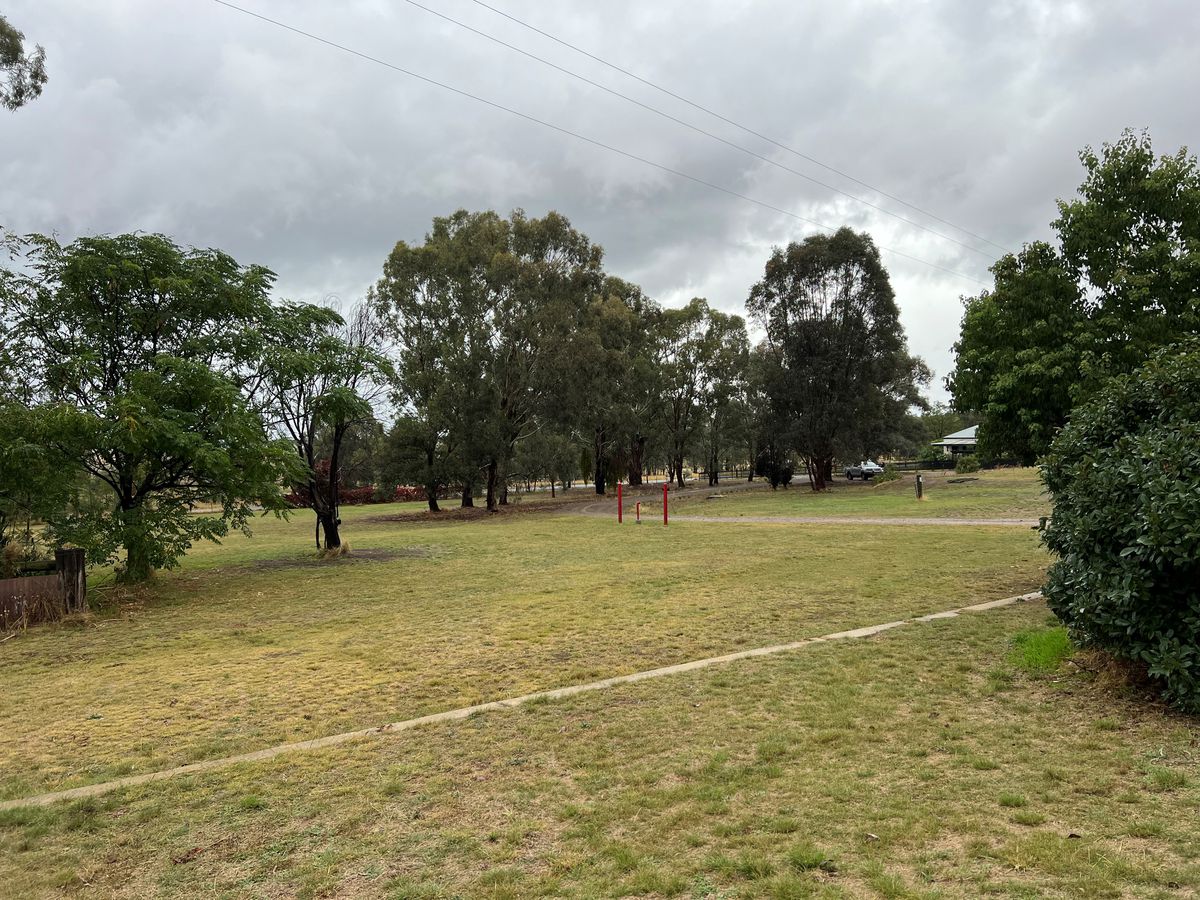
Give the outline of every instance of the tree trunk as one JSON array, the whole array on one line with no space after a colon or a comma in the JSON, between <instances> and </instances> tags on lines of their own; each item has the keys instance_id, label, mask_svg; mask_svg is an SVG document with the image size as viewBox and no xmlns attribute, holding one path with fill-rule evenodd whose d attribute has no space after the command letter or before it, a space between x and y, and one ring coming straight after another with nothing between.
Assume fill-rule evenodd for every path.
<instances>
[{"instance_id":1,"label":"tree trunk","mask_svg":"<svg viewBox=\"0 0 1200 900\"><path fill-rule=\"evenodd\" d=\"M461 507L466 508L474 508L473 495L473 485L469 483L465 483L462 488L461 503Z\"/></svg>"},{"instance_id":2,"label":"tree trunk","mask_svg":"<svg viewBox=\"0 0 1200 900\"><path fill-rule=\"evenodd\" d=\"M434 512L438 512L439 508L437 500L438 486L435 482L429 481L425 486L429 511ZM431 447L426 449L427 472L431 474L434 470L434 465L435 449Z\"/></svg>"},{"instance_id":3,"label":"tree trunk","mask_svg":"<svg viewBox=\"0 0 1200 900\"><path fill-rule=\"evenodd\" d=\"M629 474L628 478L630 486L642 485L642 476L644 452L646 441L645 436L639 434L634 437L630 449Z\"/></svg>"},{"instance_id":4,"label":"tree trunk","mask_svg":"<svg viewBox=\"0 0 1200 900\"><path fill-rule=\"evenodd\" d=\"M153 569L149 560L149 547L143 539L131 539L126 541L126 563L120 579L125 582L136 583L148 580L153 575Z\"/></svg>"},{"instance_id":5,"label":"tree trunk","mask_svg":"<svg viewBox=\"0 0 1200 900\"><path fill-rule=\"evenodd\" d=\"M318 513L319 524L324 535L324 550L335 550L341 546L341 541L339 529L340 521L336 512L326 512Z\"/></svg>"},{"instance_id":6,"label":"tree trunk","mask_svg":"<svg viewBox=\"0 0 1200 900\"><path fill-rule=\"evenodd\" d=\"M552 499L555 498L555 479L552 478L550 481L551 493Z\"/></svg>"},{"instance_id":7,"label":"tree trunk","mask_svg":"<svg viewBox=\"0 0 1200 900\"><path fill-rule=\"evenodd\" d=\"M486 499L486 507L489 512L493 512L497 511L497 494L496 490L497 486L498 464L497 459L493 458L489 460L487 468Z\"/></svg>"},{"instance_id":8,"label":"tree trunk","mask_svg":"<svg viewBox=\"0 0 1200 900\"><path fill-rule=\"evenodd\" d=\"M594 463L595 469L594 473L595 493L599 495L606 495L606 477L604 453L604 443L605 431L603 427L597 427L594 434Z\"/></svg>"},{"instance_id":9,"label":"tree trunk","mask_svg":"<svg viewBox=\"0 0 1200 900\"><path fill-rule=\"evenodd\" d=\"M680 488L685 488L686 486L684 478L684 458L680 455L675 458L675 468L677 479L677 483Z\"/></svg>"}]
</instances>

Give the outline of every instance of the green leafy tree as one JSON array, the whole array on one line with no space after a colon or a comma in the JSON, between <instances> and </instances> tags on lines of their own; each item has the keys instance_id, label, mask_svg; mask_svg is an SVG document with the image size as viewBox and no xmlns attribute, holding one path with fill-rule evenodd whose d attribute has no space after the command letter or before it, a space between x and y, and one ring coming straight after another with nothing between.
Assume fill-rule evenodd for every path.
<instances>
[{"instance_id":1,"label":"green leafy tree","mask_svg":"<svg viewBox=\"0 0 1200 900\"><path fill-rule=\"evenodd\" d=\"M1019 255L1004 255L992 268L996 287L967 300L959 339L955 344L956 368L946 382L958 409L977 409L982 415L978 451L986 457L1015 457L1028 466L1047 450L1058 428L1066 421L1079 375L1082 351L1080 344L1086 325L1081 293L1061 257L1046 243L1028 244Z\"/></svg>"},{"instance_id":2,"label":"green leafy tree","mask_svg":"<svg viewBox=\"0 0 1200 900\"><path fill-rule=\"evenodd\" d=\"M957 409L980 412L980 452L987 456L1015 456L1029 464L1045 451L1074 406L1088 398L1111 377L1132 371L1155 351L1183 336L1200 333L1200 168L1185 148L1170 156L1155 157L1149 136L1126 131L1118 142L1079 154L1087 174L1075 199L1059 202L1060 217L1053 223L1060 249L1041 242L1026 246L1018 256L1006 255L994 265L995 289L967 300L960 339L955 345L956 368L947 381Z\"/></svg>"},{"instance_id":3,"label":"green leafy tree","mask_svg":"<svg viewBox=\"0 0 1200 900\"><path fill-rule=\"evenodd\" d=\"M1115 144L1105 144L1099 152L1087 148L1079 155L1087 173L1075 199L1059 202L1060 216L1053 224L1059 238L1066 267L1079 281L1086 303L1088 320L1082 365L1086 380L1080 395L1085 397L1109 376L1131 372L1158 349L1179 340L1182 335L1200 334L1200 166L1184 147L1172 155L1155 156L1149 134L1126 131Z\"/></svg>"},{"instance_id":4,"label":"green leafy tree","mask_svg":"<svg viewBox=\"0 0 1200 900\"><path fill-rule=\"evenodd\" d=\"M70 511L52 525L56 539L85 548L92 563L112 562L124 551L123 576L132 581L146 578L155 568L173 566L194 540L221 538L231 527L246 528L257 506L281 511L285 506L279 484L294 473L294 457L287 445L271 439L246 397L262 347L262 323L271 317L268 293L273 274L258 266L243 267L220 251L183 249L159 234L83 238L64 246L52 238L36 235L8 242L23 258L16 270L0 270L0 315L10 328L6 336L27 363L18 374L20 395L37 426L32 431L53 457L65 460L106 486L111 502L102 512ZM193 515L193 506L218 506L217 514Z\"/></svg>"},{"instance_id":5,"label":"green leafy tree","mask_svg":"<svg viewBox=\"0 0 1200 900\"><path fill-rule=\"evenodd\" d=\"M657 337L655 326L660 310L634 285L611 276L604 279L600 290L586 301L577 324L568 331L549 360L553 389L542 409L545 419L572 433L585 449L596 493L602 495L620 473L613 463L622 457L631 484L640 484L647 444L653 431L652 417L655 400Z\"/></svg>"},{"instance_id":6,"label":"green leafy tree","mask_svg":"<svg viewBox=\"0 0 1200 900\"><path fill-rule=\"evenodd\" d=\"M751 290L747 309L766 331L767 385L776 414L784 418L795 449L804 461L813 491L823 490L831 476L834 456L858 456L880 440L886 420L900 416L910 405L920 402L918 386L928 379L928 369L909 353L890 281L871 237L843 228L831 236L813 236L772 253L762 278Z\"/></svg>"},{"instance_id":7,"label":"green leafy tree","mask_svg":"<svg viewBox=\"0 0 1200 900\"><path fill-rule=\"evenodd\" d=\"M1054 441L1043 463L1043 477L1053 499L1053 515L1043 523L1043 541L1058 558L1050 568L1044 593L1051 608L1082 645L1099 647L1147 668L1149 675L1160 682L1171 700L1190 712L1200 712L1200 531L1195 523L1200 522L1200 340L1194 338L1162 351L1131 375L1117 376L1078 409Z\"/></svg>"},{"instance_id":8,"label":"green leafy tree","mask_svg":"<svg viewBox=\"0 0 1200 900\"><path fill-rule=\"evenodd\" d=\"M0 402L0 574L6 576L13 573L2 570L11 559L29 559L37 555L36 542L39 524L53 522L78 499L80 478L71 476L75 470L72 460L57 453L40 432L44 425L43 419L24 404L12 401Z\"/></svg>"},{"instance_id":9,"label":"green leafy tree","mask_svg":"<svg viewBox=\"0 0 1200 900\"><path fill-rule=\"evenodd\" d=\"M718 484L722 460L736 440L741 424L741 403L745 395L747 371L749 360L749 341L744 321L741 317L712 310L709 315L709 326L706 336L706 345L701 364L702 384L699 401L703 424L703 441L709 486Z\"/></svg>"},{"instance_id":10,"label":"green leafy tree","mask_svg":"<svg viewBox=\"0 0 1200 900\"><path fill-rule=\"evenodd\" d=\"M393 368L380 349L380 332L367 306L356 307L347 323L335 310L304 304L285 305L275 310L268 326L259 370L268 420L290 441L304 466L298 477L291 484L317 516L317 546L329 551L341 548L339 498L346 462L342 452L349 434L374 422L373 402L379 398L393 375Z\"/></svg>"},{"instance_id":11,"label":"green leafy tree","mask_svg":"<svg viewBox=\"0 0 1200 900\"><path fill-rule=\"evenodd\" d=\"M24 44L24 34L9 23L4 16L0 14L0 74L5 78L0 84L0 103L12 112L39 96L48 78L45 67L45 51L41 45L35 45L33 52L27 53Z\"/></svg>"},{"instance_id":12,"label":"green leafy tree","mask_svg":"<svg viewBox=\"0 0 1200 900\"><path fill-rule=\"evenodd\" d=\"M398 347L401 406L436 432L457 433L465 480L472 470L485 476L488 509L505 502L506 473L517 444L536 430L558 387L550 376L552 359L577 325L586 303L600 286L602 251L554 211L537 220L517 211L505 220L493 212L471 213L464 211L437 220L420 248L398 243L385 264L383 276L372 295Z\"/></svg>"}]
</instances>

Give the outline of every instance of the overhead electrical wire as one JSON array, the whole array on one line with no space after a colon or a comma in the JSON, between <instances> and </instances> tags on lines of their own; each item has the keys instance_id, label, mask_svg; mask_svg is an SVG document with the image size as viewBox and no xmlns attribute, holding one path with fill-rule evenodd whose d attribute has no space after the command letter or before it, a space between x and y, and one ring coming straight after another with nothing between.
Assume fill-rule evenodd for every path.
<instances>
[{"instance_id":1,"label":"overhead electrical wire","mask_svg":"<svg viewBox=\"0 0 1200 900\"><path fill-rule=\"evenodd\" d=\"M227 0L211 0L216 4L369 62L376 64L485 105L659 170L833 233L836 228L800 214L714 183L566 128L403 67L238 5ZM890 247L878 245L881 250L951 275L981 284L990 284L984 280Z\"/></svg>"},{"instance_id":2,"label":"overhead electrical wire","mask_svg":"<svg viewBox=\"0 0 1200 900\"><path fill-rule=\"evenodd\" d=\"M957 224L915 204L885 191L846 172L756 130L617 64L605 59L481 0L470 0L475 4L518 25L641 83L649 87L806 161L870 190L882 197L900 204L942 224L946 225L1006 253L1011 253L1010 249L961 225Z\"/></svg>"},{"instance_id":3,"label":"overhead electrical wire","mask_svg":"<svg viewBox=\"0 0 1200 900\"><path fill-rule=\"evenodd\" d=\"M994 261L995 255L890 210L791 167L667 112L607 86L588 77L561 66L414 0L404 0L410 5L544 65L700 134L763 162L820 186L900 221Z\"/></svg>"}]
</instances>

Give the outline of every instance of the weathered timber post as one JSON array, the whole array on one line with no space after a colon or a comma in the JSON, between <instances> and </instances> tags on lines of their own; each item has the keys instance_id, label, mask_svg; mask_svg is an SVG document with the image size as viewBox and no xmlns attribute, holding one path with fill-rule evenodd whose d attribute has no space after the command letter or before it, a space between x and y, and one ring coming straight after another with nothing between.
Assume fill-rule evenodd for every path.
<instances>
[{"instance_id":1,"label":"weathered timber post","mask_svg":"<svg viewBox=\"0 0 1200 900\"><path fill-rule=\"evenodd\" d=\"M62 586L65 609L68 613L87 609L86 590L86 570L84 549L60 549L55 551L55 562Z\"/></svg>"},{"instance_id":2,"label":"weathered timber post","mask_svg":"<svg viewBox=\"0 0 1200 900\"><path fill-rule=\"evenodd\" d=\"M919 500L923 499L923 482L921 473L918 471L916 475L915 484L916 499Z\"/></svg>"}]
</instances>

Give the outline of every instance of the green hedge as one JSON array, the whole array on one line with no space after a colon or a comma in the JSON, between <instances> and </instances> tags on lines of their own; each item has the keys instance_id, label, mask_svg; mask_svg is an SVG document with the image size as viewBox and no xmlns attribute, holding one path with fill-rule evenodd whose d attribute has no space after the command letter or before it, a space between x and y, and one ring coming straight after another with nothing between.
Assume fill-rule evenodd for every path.
<instances>
[{"instance_id":1,"label":"green hedge","mask_svg":"<svg viewBox=\"0 0 1200 900\"><path fill-rule=\"evenodd\" d=\"M1043 462L1043 478L1053 497L1053 517L1043 525L1043 541L1059 557L1049 571L1045 594L1050 606L1078 643L1102 648L1119 657L1145 664L1151 677L1161 683L1169 700L1187 710L1200 713L1200 342L1193 340L1162 352L1134 374L1114 380L1089 403L1075 409Z\"/></svg>"}]
</instances>

